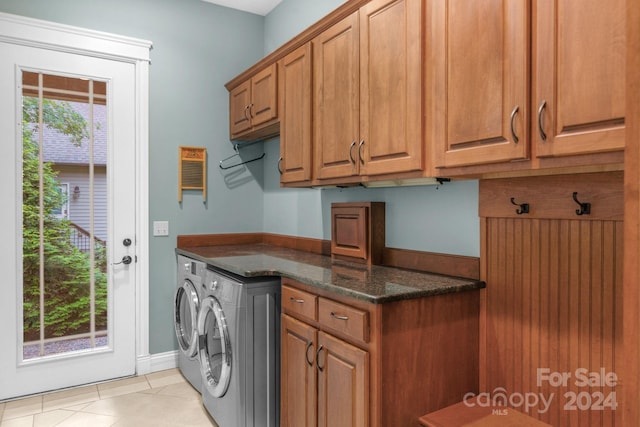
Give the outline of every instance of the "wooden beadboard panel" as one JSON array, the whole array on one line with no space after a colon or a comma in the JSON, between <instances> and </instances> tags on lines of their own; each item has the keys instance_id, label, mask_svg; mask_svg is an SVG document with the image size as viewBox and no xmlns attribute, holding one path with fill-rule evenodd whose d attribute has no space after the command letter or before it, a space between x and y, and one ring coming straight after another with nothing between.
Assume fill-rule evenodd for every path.
<instances>
[{"instance_id":1,"label":"wooden beadboard panel","mask_svg":"<svg viewBox=\"0 0 640 427\"><path fill-rule=\"evenodd\" d=\"M608 172L604 173L546 176L500 179L480 181L479 216L484 217L538 218L559 219L607 220L623 220L623 178L623 172ZM577 216L576 211L579 207L572 197L573 192L578 192L577 199L581 202L591 202L591 214L587 215ZM528 203L530 208L530 213L520 215L516 213L518 206L514 206L511 202L512 197L517 204Z\"/></svg>"},{"instance_id":2,"label":"wooden beadboard panel","mask_svg":"<svg viewBox=\"0 0 640 427\"><path fill-rule=\"evenodd\" d=\"M620 358L620 365L624 372L627 381L622 393L626 403L623 407L624 425L640 426L640 264L638 260L640 245L640 53L640 1L626 1L626 109L625 120L626 136L625 159L625 246L623 304L624 326L624 350Z\"/></svg>"},{"instance_id":3,"label":"wooden beadboard panel","mask_svg":"<svg viewBox=\"0 0 640 427\"><path fill-rule=\"evenodd\" d=\"M554 398L548 411L541 413L543 405L530 409L529 414L555 426L621 426L621 407L616 411L565 410L564 405L569 402L566 392L603 393L607 395L616 389L609 387L576 387L575 370L581 368L597 372L603 367L607 373L614 372L623 380L625 374L617 368L616 353L622 350L622 275L623 221L550 219L484 218L483 222L482 256L486 263L483 267L483 277L488 287L483 290L480 351L481 375L480 390L492 393L502 386L509 397L512 393L541 393L547 398L553 394ZM547 382L537 385L537 368L549 368L550 372L571 373L566 386L553 387Z\"/></svg>"}]
</instances>

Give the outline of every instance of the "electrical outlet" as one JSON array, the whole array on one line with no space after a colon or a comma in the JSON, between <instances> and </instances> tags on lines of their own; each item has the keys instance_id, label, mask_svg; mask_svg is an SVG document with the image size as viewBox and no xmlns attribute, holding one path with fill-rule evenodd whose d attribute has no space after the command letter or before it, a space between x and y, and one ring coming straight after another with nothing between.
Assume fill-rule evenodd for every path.
<instances>
[{"instance_id":1,"label":"electrical outlet","mask_svg":"<svg viewBox=\"0 0 640 427\"><path fill-rule=\"evenodd\" d=\"M169 225L168 221L154 221L153 224L153 235L156 236L168 236L169 234Z\"/></svg>"}]
</instances>

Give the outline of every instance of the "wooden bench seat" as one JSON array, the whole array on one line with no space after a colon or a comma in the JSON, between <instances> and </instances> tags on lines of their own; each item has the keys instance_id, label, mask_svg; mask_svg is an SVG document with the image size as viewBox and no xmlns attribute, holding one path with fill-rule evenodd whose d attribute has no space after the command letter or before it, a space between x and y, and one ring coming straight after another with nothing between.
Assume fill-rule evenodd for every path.
<instances>
[{"instance_id":1,"label":"wooden bench seat","mask_svg":"<svg viewBox=\"0 0 640 427\"><path fill-rule=\"evenodd\" d=\"M481 406L476 403L476 398L468 399L467 403L461 402L423 416L419 420L424 427L515 427L542 427L550 425L533 418L514 409L502 406Z\"/></svg>"}]
</instances>

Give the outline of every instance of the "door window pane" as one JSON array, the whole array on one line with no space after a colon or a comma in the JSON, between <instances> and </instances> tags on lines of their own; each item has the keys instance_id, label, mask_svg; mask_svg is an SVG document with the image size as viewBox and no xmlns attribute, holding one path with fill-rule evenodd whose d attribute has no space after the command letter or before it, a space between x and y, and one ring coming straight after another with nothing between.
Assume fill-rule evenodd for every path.
<instances>
[{"instance_id":1,"label":"door window pane","mask_svg":"<svg viewBox=\"0 0 640 427\"><path fill-rule=\"evenodd\" d=\"M103 348L109 345L108 333L107 226L107 136L106 83L87 79L75 78L31 72L23 72L23 329L23 360L59 354Z\"/></svg>"}]
</instances>

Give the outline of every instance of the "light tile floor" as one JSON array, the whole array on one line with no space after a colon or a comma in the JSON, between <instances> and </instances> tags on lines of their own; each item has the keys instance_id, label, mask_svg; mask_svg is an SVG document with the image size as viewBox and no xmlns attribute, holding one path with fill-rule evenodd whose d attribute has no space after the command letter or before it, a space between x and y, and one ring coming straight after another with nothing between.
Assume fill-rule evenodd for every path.
<instances>
[{"instance_id":1,"label":"light tile floor","mask_svg":"<svg viewBox=\"0 0 640 427\"><path fill-rule=\"evenodd\" d=\"M51 426L70 427L134 426L139 427L151 426L218 427L203 407L200 395L184 378L176 368L147 375L65 390L3 403L0 403L0 427L47 427Z\"/></svg>"}]
</instances>

